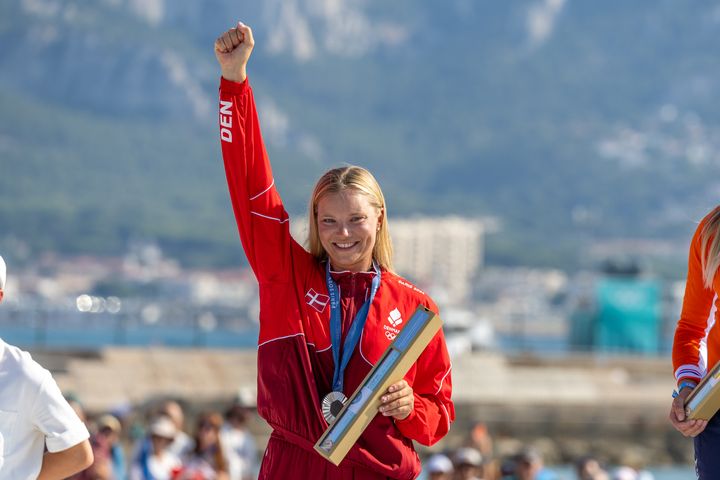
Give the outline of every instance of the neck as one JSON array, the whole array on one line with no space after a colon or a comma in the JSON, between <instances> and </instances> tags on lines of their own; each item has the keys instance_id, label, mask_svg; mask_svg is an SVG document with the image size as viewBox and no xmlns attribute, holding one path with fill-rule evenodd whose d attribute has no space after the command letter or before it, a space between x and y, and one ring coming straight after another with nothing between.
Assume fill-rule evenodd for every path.
<instances>
[{"instance_id":1,"label":"neck","mask_svg":"<svg viewBox=\"0 0 720 480\"><path fill-rule=\"evenodd\" d=\"M330 263L330 269L336 272L345 271L349 271L355 273L373 271L373 265L372 260L365 262L355 264L347 265L333 261L332 259L329 259Z\"/></svg>"}]
</instances>

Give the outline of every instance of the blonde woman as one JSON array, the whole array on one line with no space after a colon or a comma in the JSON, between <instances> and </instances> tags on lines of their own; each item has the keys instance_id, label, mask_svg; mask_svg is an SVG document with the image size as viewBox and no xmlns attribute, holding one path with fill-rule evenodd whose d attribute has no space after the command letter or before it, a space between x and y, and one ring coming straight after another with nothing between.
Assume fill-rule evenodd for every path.
<instances>
[{"instance_id":1,"label":"blonde woman","mask_svg":"<svg viewBox=\"0 0 720 480\"><path fill-rule=\"evenodd\" d=\"M240 23L217 39L214 50L221 68L219 127L224 161L233 208L246 255L259 283L261 312L258 352L258 413L274 428L261 464L260 479L413 479L420 473L420 462L413 446L413 440L429 446L445 435L454 417L451 390L450 363L442 332L438 333L403 380L391 386L381 399L380 411L338 468L313 451L313 446L346 396L352 394L420 303L436 311L437 307L428 296L392 271L392 253L385 201L379 185L368 171L359 167L336 168L324 174L316 184L309 206L309 252L294 241L289 232L288 217L276 188L260 131L252 90L247 80L246 66L254 45L251 29Z\"/></svg>"},{"instance_id":2,"label":"blonde woman","mask_svg":"<svg viewBox=\"0 0 720 480\"><path fill-rule=\"evenodd\" d=\"M684 408L686 399L708 370L713 368L720 358L720 332L717 327L718 313L718 292L720 292L720 277L717 270L720 265L720 207L717 207L701 221L692 239L689 254L687 281L681 316L676 329L673 347L673 364L678 387L674 397L670 413L670 419L675 428L686 436L694 437L697 475L699 479L713 479L720 478L720 419L717 415L709 421L686 419Z\"/></svg>"},{"instance_id":3,"label":"blonde woman","mask_svg":"<svg viewBox=\"0 0 720 480\"><path fill-rule=\"evenodd\" d=\"M215 412L206 412L199 415L196 424L196 431L194 441L194 449L183 458L183 465L182 472L178 475L177 480L230 480L229 473L230 469L225 447L222 443L220 432L223 422L222 416Z\"/></svg>"}]
</instances>

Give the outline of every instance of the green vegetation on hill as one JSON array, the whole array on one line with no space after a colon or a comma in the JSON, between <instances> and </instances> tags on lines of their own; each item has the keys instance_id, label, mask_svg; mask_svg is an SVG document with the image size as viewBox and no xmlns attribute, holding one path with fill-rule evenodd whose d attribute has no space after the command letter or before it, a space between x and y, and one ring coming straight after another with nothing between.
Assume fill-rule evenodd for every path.
<instances>
[{"instance_id":1,"label":"green vegetation on hill","mask_svg":"<svg viewBox=\"0 0 720 480\"><path fill-rule=\"evenodd\" d=\"M247 21L255 27L258 46L251 62L251 77L260 105L273 105L289 123L278 142L266 127L267 140L279 187L290 212L303 212L312 183L324 169L342 163L357 163L372 169L386 190L392 217L424 213L499 217L504 229L489 238L487 253L490 263L574 266L590 240L617 237L684 239L701 213L716 202L720 141L717 80L720 76L715 45L717 30L713 7L702 2L684 3L568 2L555 16L547 39L533 45L528 34L528 14L539 2L372 2L365 6L369 20L384 19L403 26L408 33L406 42L346 58L323 51L318 39L316 57L301 63L287 53L271 54L266 47L272 32L261 5L248 6ZM110 3L76 9L75 15L41 16L23 10L19 1L4 2L0 7L0 249L33 252L120 254L135 239L156 240L171 255L193 265L230 265L243 262L223 176L214 115L218 72L211 51L212 40L234 12L230 1L214 0L212 10L192 1L169 5L165 19L156 26ZM619 158L600 154L602 141L631 138L619 146ZM621 156L636 147L646 159L635 166ZM677 109L677 119L663 122L658 113L665 104ZM706 161L688 161L697 148L706 149ZM578 221L577 210L590 212ZM66 9L78 2L63 1Z\"/></svg>"}]
</instances>

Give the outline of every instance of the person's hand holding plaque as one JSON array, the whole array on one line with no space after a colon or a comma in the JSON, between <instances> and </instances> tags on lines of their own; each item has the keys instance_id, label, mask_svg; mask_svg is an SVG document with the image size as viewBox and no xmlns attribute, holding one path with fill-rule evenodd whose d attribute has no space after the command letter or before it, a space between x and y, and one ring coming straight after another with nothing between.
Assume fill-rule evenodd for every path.
<instances>
[{"instance_id":1,"label":"person's hand holding plaque","mask_svg":"<svg viewBox=\"0 0 720 480\"><path fill-rule=\"evenodd\" d=\"M414 396L412 387L403 379L389 387L386 393L381 398L381 405L378 411L385 416L391 416L397 420L403 420L408 417L413 410L414 406Z\"/></svg>"},{"instance_id":2,"label":"person's hand holding plaque","mask_svg":"<svg viewBox=\"0 0 720 480\"><path fill-rule=\"evenodd\" d=\"M682 388L679 393L673 400L670 413L669 418L674 428L687 437L695 437L704 431L708 422L705 420L696 420L688 419L685 412L685 405L687 398L693 390L692 388Z\"/></svg>"}]
</instances>

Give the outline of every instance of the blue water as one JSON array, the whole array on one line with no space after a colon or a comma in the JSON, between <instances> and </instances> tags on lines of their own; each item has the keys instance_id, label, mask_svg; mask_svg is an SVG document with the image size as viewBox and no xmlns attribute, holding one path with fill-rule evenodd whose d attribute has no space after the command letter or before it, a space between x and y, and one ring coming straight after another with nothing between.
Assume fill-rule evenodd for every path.
<instances>
[{"instance_id":1,"label":"blue water","mask_svg":"<svg viewBox=\"0 0 720 480\"><path fill-rule=\"evenodd\" d=\"M256 348L258 333L257 329L235 330L220 329L208 331L190 327L146 326L125 328L121 330L91 327L84 328L78 327L60 328L52 327L40 330L26 327L10 327L3 325L0 329L0 336L6 342L25 348L95 349L110 345L131 346L152 346L226 348Z\"/></svg>"},{"instance_id":2,"label":"blue water","mask_svg":"<svg viewBox=\"0 0 720 480\"><path fill-rule=\"evenodd\" d=\"M181 325L155 324L147 324L136 322L123 323L111 317L98 318L92 322L80 321L73 317L51 317L47 322L29 321L20 324L15 319L0 316L0 337L6 341L24 348L38 348L97 349L106 346L141 346L158 345L176 347L239 348L255 348L257 344L258 332L257 326L249 323L245 326L234 328L222 323L212 330L204 330L195 325L188 323ZM561 355L570 353L571 349L565 337L536 335L532 337L506 334L497 336L497 346L501 351L509 354L528 353L543 355ZM604 352L609 354L620 352Z\"/></svg>"}]
</instances>

